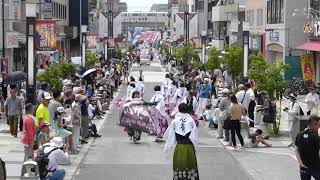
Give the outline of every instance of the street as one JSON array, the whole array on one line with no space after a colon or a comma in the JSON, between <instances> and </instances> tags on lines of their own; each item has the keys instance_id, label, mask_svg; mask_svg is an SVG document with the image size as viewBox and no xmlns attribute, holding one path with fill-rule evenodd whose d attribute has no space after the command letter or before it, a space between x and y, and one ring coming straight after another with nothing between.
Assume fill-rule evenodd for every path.
<instances>
[{"instance_id":1,"label":"street","mask_svg":"<svg viewBox=\"0 0 320 180\"><path fill-rule=\"evenodd\" d=\"M117 125L119 118L119 111L114 107L110 116L107 118L100 132L104 136L96 140L91 146L74 179L79 180L86 180L94 177L95 180L104 180L108 179L113 180L167 180L172 179L172 154L168 158L163 152L164 143L154 143L154 137L143 134L140 144L132 144L124 130ZM248 173L243 169L238 161L224 148L219 141L208 134L204 123L200 123L199 141L200 148L197 155L200 177L200 179L209 180L209 179L226 180L247 180L251 179ZM144 72L143 74L145 78L146 92L144 99L149 100L153 94L153 86L159 85L164 77L164 73L162 72L158 63L152 63L150 67L142 67ZM126 86L122 86L118 98L124 96L126 91ZM134 67L131 74L137 74L138 67Z\"/></svg>"}]
</instances>

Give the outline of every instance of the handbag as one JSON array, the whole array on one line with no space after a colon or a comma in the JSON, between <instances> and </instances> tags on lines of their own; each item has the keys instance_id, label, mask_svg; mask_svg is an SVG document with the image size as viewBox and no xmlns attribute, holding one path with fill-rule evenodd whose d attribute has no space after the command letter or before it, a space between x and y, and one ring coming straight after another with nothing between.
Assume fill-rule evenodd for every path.
<instances>
[{"instance_id":1,"label":"handbag","mask_svg":"<svg viewBox=\"0 0 320 180\"><path fill-rule=\"evenodd\" d=\"M229 117L225 120L224 119L223 129L228 130L232 129L231 128L231 121Z\"/></svg>"},{"instance_id":2,"label":"handbag","mask_svg":"<svg viewBox=\"0 0 320 180\"><path fill-rule=\"evenodd\" d=\"M228 119L228 109L230 108L226 108L225 110L220 113L219 118L221 121L224 121Z\"/></svg>"},{"instance_id":3,"label":"handbag","mask_svg":"<svg viewBox=\"0 0 320 180\"><path fill-rule=\"evenodd\" d=\"M275 122L275 118L274 114L269 113L265 113L263 116L262 121L266 123L274 123Z\"/></svg>"}]
</instances>

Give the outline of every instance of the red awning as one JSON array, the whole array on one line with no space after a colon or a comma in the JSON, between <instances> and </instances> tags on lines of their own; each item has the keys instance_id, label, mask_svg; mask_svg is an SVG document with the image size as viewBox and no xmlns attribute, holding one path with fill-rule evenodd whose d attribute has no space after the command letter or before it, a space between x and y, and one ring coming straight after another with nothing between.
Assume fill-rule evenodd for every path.
<instances>
[{"instance_id":1,"label":"red awning","mask_svg":"<svg viewBox=\"0 0 320 180\"><path fill-rule=\"evenodd\" d=\"M298 49L304 50L315 51L320 51L320 41L311 41L304 43L300 45L297 47L295 48Z\"/></svg>"}]
</instances>

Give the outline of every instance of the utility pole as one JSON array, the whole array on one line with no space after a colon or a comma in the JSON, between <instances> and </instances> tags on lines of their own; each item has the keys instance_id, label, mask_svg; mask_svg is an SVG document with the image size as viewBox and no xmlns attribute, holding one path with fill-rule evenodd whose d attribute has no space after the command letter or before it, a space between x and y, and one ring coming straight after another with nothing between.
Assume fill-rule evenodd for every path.
<instances>
[{"instance_id":1,"label":"utility pole","mask_svg":"<svg viewBox=\"0 0 320 180\"><path fill-rule=\"evenodd\" d=\"M0 65L1 69L0 67L1 71L1 75L3 70L2 63L5 58L5 17L4 19L5 13L4 14L5 9L4 0L2 0L2 59L0 64L2 65Z\"/></svg>"}]
</instances>

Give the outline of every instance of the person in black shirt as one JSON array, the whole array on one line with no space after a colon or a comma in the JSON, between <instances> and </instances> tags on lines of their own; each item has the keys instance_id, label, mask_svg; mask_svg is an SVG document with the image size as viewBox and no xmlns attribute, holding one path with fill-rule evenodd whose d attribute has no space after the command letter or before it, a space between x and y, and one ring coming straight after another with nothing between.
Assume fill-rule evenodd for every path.
<instances>
[{"instance_id":1,"label":"person in black shirt","mask_svg":"<svg viewBox=\"0 0 320 180\"><path fill-rule=\"evenodd\" d=\"M295 142L296 148L296 149L295 153L300 166L300 176L301 180L311 180L311 177L314 177L315 180L320 180L320 159L319 155L320 145L320 138L318 134L319 126L320 128L320 121L319 123L320 118L316 116L311 116L308 121L308 127L302 132L298 134Z\"/></svg>"}]
</instances>

